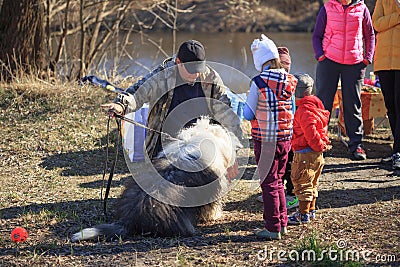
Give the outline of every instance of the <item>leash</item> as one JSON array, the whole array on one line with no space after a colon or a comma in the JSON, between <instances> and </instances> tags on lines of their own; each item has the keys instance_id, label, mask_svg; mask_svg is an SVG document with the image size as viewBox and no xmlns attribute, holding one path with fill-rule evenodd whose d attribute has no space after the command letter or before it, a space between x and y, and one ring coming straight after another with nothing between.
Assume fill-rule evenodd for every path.
<instances>
[{"instance_id":1,"label":"leash","mask_svg":"<svg viewBox=\"0 0 400 267\"><path fill-rule=\"evenodd\" d=\"M147 130L155 132L161 135L163 135L167 138L175 141L179 141L180 139L175 138L170 135L170 134L160 131L150 128L144 125L133 120L122 115L114 114L115 117L125 121L131 123L135 125L143 128Z\"/></svg>"},{"instance_id":2,"label":"leash","mask_svg":"<svg viewBox=\"0 0 400 267\"><path fill-rule=\"evenodd\" d=\"M170 134L150 128L144 125L122 115L114 113L114 118L115 116L118 129L118 139L117 139L115 156L111 166L107 184L105 193L103 201L103 210L105 218L107 218L107 201L109 194L111 186L113 176L115 171L115 167L117 162L118 156L119 146L121 138L121 120L131 123L135 125L143 128L147 130L155 132L168 138L172 140L178 141L181 139L173 138ZM109 116L107 123L107 130L106 153L106 160L104 166L102 182L101 195L102 200L106 172L108 167L109 153L109 146L110 120L112 116Z\"/></svg>"},{"instance_id":3,"label":"leash","mask_svg":"<svg viewBox=\"0 0 400 267\"><path fill-rule=\"evenodd\" d=\"M107 205L107 201L109 194L111 186L113 176L115 171L115 167L117 162L118 156L119 147L120 139L120 122L116 118L116 122L118 129L118 136L116 144L116 150L114 160L111 166L109 175L107 185L103 202L103 210L105 218L107 218L107 211L106 209ZM111 116L109 116L107 123L107 134L106 155L106 160L104 166L102 182L101 195L101 199L103 195L104 182L105 180L106 171L108 167L107 163L109 158L109 127Z\"/></svg>"},{"instance_id":4,"label":"leash","mask_svg":"<svg viewBox=\"0 0 400 267\"><path fill-rule=\"evenodd\" d=\"M106 139L106 159L104 163L103 172L102 181L102 185L100 194L100 198L103 202L103 192L105 177L108 166L108 162L109 152L109 133L110 117L112 116L109 116L107 122Z\"/></svg>"}]
</instances>

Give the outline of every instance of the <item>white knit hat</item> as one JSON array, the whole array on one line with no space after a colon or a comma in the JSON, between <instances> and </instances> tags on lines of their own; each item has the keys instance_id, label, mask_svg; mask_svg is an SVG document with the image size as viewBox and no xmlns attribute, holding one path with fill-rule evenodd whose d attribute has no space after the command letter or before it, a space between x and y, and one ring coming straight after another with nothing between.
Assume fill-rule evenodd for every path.
<instances>
[{"instance_id":1,"label":"white knit hat","mask_svg":"<svg viewBox=\"0 0 400 267\"><path fill-rule=\"evenodd\" d=\"M274 42L263 34L261 34L261 40L259 39L255 39L252 44L251 46L251 50L253 54L253 59L256 70L260 72L262 71L262 67L264 63L272 59L278 59L279 55L278 50Z\"/></svg>"}]
</instances>

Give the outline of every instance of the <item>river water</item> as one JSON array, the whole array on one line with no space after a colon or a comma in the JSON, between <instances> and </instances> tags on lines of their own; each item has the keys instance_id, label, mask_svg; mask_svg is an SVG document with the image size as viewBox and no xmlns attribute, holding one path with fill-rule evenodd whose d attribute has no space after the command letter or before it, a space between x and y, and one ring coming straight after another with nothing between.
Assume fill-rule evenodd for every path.
<instances>
[{"instance_id":1,"label":"river water","mask_svg":"<svg viewBox=\"0 0 400 267\"><path fill-rule=\"evenodd\" d=\"M252 76L256 74L250 49L250 45L254 39L259 37L261 33L214 33L210 34L204 33L177 33L177 47L182 42L189 39L196 39L203 43L206 49L206 55L207 61L215 62L228 65L244 73L245 75ZM267 35L275 42L277 46L285 46L289 49L292 60L291 72L306 72L313 76L315 72L315 61L312 48L310 33L272 33ZM146 72L144 66L151 68L160 63L166 56L159 51L158 47L146 40L142 42L137 41L127 48L128 53L134 54L134 62L128 70L128 72L133 71L134 73L143 74ZM168 55L172 55L172 34L156 33L143 38L150 39L158 43L162 39L161 47Z\"/></svg>"},{"instance_id":2,"label":"river water","mask_svg":"<svg viewBox=\"0 0 400 267\"><path fill-rule=\"evenodd\" d=\"M252 41L256 38L260 37L260 33L197 33L177 32L177 47L182 42L189 39L196 39L203 43L206 49L206 55L207 61L225 65L231 67L235 70L235 75L241 78L247 77L247 79L257 74L253 64L253 60L250 48ZM169 56L173 55L172 40L172 32L156 33L144 36L137 35L132 38L132 44L126 47L126 50L130 56L122 59L121 64L127 66L121 75L144 75L151 69L161 63L166 57L165 52ZM277 46L285 46L289 49L292 61L291 68L291 73L304 72L315 78L315 73L316 63L312 46L312 33L270 33L266 35L274 41ZM159 44L165 53L160 51L160 48L150 42L150 39ZM367 73L372 70L372 66L368 66Z\"/></svg>"}]
</instances>

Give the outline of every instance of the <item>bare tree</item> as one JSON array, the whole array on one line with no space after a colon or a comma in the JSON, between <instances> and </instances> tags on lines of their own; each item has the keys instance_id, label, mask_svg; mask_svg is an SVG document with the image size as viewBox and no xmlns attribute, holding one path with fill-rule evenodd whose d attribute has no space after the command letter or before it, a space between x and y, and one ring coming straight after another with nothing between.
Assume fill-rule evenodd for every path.
<instances>
[{"instance_id":1,"label":"bare tree","mask_svg":"<svg viewBox=\"0 0 400 267\"><path fill-rule=\"evenodd\" d=\"M37 73L45 67L46 63L46 55L44 23L43 19L45 14L43 1L31 0L4 0L0 12L0 60L2 65L1 72L2 79L9 80L13 78L17 71Z\"/></svg>"},{"instance_id":2,"label":"bare tree","mask_svg":"<svg viewBox=\"0 0 400 267\"><path fill-rule=\"evenodd\" d=\"M84 5L83 0L80 0L79 20L80 24L80 32L81 36L80 43L80 58L79 73L80 77L82 77L86 70L85 59L85 46L86 48L85 39L85 30L84 17L83 13Z\"/></svg>"},{"instance_id":3,"label":"bare tree","mask_svg":"<svg viewBox=\"0 0 400 267\"><path fill-rule=\"evenodd\" d=\"M176 35L179 27L178 22L178 15L182 13L191 13L195 7L193 4L187 7L182 9L178 8L179 0L164 0L160 1L155 1L149 5L145 5L141 4L141 11L144 12L149 13L154 16L152 23L146 25L146 28L150 28L158 22L161 22L163 25L172 30L172 38L173 42L172 46L173 54L176 50L176 43L177 37Z\"/></svg>"},{"instance_id":4,"label":"bare tree","mask_svg":"<svg viewBox=\"0 0 400 267\"><path fill-rule=\"evenodd\" d=\"M194 5L186 3L187 8L178 9L179 0L162 0L158 1L150 0L137 1L131 0L107 1L73 0L4 0L1 7L0 26L0 63L2 67L2 76L13 76L17 68L26 71L52 70L47 74L58 74L62 73L63 77L78 78L99 67L100 62L110 59L114 61L112 66L121 63L116 57L125 57L132 58L126 48L131 42L129 38L133 32L139 32L143 34L143 30L152 29L155 24L163 25L171 29L173 38L173 53L175 52L178 27L178 14L192 12ZM155 44L164 54L161 44L149 39L150 43ZM144 41L143 38L135 41ZM104 65L110 66L110 62Z\"/></svg>"},{"instance_id":5,"label":"bare tree","mask_svg":"<svg viewBox=\"0 0 400 267\"><path fill-rule=\"evenodd\" d=\"M65 7L64 18L62 26L62 34L60 38L58 47L55 54L54 58L51 57L51 55L50 54L51 61L50 65L52 70L52 71L56 72L56 67L61 57L61 54L65 45L65 41L68 31L68 25L69 21L68 20L69 8L70 0L66 0L65 3ZM50 43L51 43L50 35L48 33L49 44L49 48L51 47ZM50 28L50 24L49 21L47 27ZM49 4L50 6L50 0L47 0Z\"/></svg>"}]
</instances>

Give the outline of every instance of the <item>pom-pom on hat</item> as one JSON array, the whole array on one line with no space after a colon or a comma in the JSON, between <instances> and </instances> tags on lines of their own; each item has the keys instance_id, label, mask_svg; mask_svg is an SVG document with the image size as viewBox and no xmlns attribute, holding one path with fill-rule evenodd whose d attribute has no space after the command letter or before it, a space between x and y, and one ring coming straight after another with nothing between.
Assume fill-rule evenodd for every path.
<instances>
[{"instance_id":1,"label":"pom-pom on hat","mask_svg":"<svg viewBox=\"0 0 400 267\"><path fill-rule=\"evenodd\" d=\"M286 47L278 47L279 58L282 66L289 74L290 71L291 63L291 59L288 48Z\"/></svg>"},{"instance_id":2,"label":"pom-pom on hat","mask_svg":"<svg viewBox=\"0 0 400 267\"><path fill-rule=\"evenodd\" d=\"M252 44L251 46L251 50L253 55L253 59L256 70L260 72L262 71L262 67L264 63L270 60L279 58L279 55L278 50L274 42L263 34L261 34L261 40L259 39L255 39Z\"/></svg>"}]
</instances>

